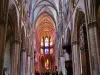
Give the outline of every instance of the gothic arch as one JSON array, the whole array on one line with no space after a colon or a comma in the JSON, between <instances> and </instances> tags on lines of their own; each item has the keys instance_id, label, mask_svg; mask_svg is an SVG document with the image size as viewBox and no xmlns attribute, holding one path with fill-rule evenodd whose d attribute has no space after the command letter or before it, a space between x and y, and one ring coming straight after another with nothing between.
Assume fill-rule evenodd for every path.
<instances>
[{"instance_id":1,"label":"gothic arch","mask_svg":"<svg viewBox=\"0 0 100 75\"><path fill-rule=\"evenodd\" d=\"M66 43L71 44L71 32L70 28L67 28L66 39Z\"/></svg>"},{"instance_id":2,"label":"gothic arch","mask_svg":"<svg viewBox=\"0 0 100 75\"><path fill-rule=\"evenodd\" d=\"M14 36L17 38L19 38L19 25L18 21L19 19L18 14L16 8L15 4L14 6L13 4L9 9L8 17L8 21L11 21L9 22L14 33Z\"/></svg>"},{"instance_id":3,"label":"gothic arch","mask_svg":"<svg viewBox=\"0 0 100 75\"><path fill-rule=\"evenodd\" d=\"M44 11L40 13L37 17L34 24L34 28L36 28L36 21L37 23L39 16L40 18L43 14L47 14L49 16L47 17L51 17L50 18L54 23L54 27L56 27L56 22L54 18L49 12L45 11Z\"/></svg>"},{"instance_id":4,"label":"gothic arch","mask_svg":"<svg viewBox=\"0 0 100 75\"><path fill-rule=\"evenodd\" d=\"M52 61L55 60L55 56L54 53L55 53L55 36L56 36L56 26L55 26L55 22L54 22L53 16L49 12L44 11L40 13L40 15L37 18L35 22L34 29L35 30L35 34L36 36L35 37L36 37L36 46L37 48L36 48L37 50L36 51L38 54L37 54L38 57L37 58L38 59L38 62L41 62L37 64L36 68L37 67L37 70L39 70L41 73L42 71L44 72L49 70L49 71L52 71L54 69L54 66L55 66L55 61L54 62L51 62ZM47 57L47 58L45 58L45 60L43 60L45 62L45 64L47 64L46 62L47 62L47 60L50 61L50 64L48 63L48 67L42 64L39 64L42 63L41 59L40 59L41 56L43 56L43 57ZM48 39L48 43L45 42L46 38ZM41 42L45 44L41 45ZM49 57L53 57L53 59L51 59ZM45 70L43 70L43 67L45 68ZM51 67L51 69L49 68L48 67ZM46 44L49 44L46 46ZM52 56L49 55L52 54ZM42 66L39 68L39 66ZM53 51L53 53L51 53ZM51 66L50 64L52 64ZM43 41L42 40L43 39ZM53 43L51 44L51 43ZM46 60L46 62L45 61ZM41 69L42 68L42 69Z\"/></svg>"},{"instance_id":5,"label":"gothic arch","mask_svg":"<svg viewBox=\"0 0 100 75\"><path fill-rule=\"evenodd\" d=\"M57 20L56 19L58 17L58 11L57 11L57 8L56 5L54 1L51 1L51 0L44 0L43 2L42 0L33 0L32 2L34 1L34 4L33 5L31 4L31 7L32 7L32 13L31 13L32 17L31 17L31 23L34 26L38 18L43 13L45 12L48 13L52 18L54 20L55 23L57 23ZM56 15L52 15L56 13ZM34 14L35 16L33 16ZM47 8L45 9L45 8ZM33 24L34 24L34 25ZM56 24L55 25L56 25ZM56 27L57 27L57 26Z\"/></svg>"},{"instance_id":6,"label":"gothic arch","mask_svg":"<svg viewBox=\"0 0 100 75\"><path fill-rule=\"evenodd\" d=\"M37 38L39 38L40 36L43 35L42 33L44 33L45 32L45 30L47 28L47 30L49 30L49 33L51 33L49 35L52 35L52 37L54 37L55 40L55 31L56 31L56 28L55 28L56 26L54 21L53 19L52 16L49 15L49 13L46 12L41 13L40 16L39 15L36 21L34 27L35 32L38 33L38 35ZM42 18L42 19L41 19ZM39 40L39 39L38 40Z\"/></svg>"},{"instance_id":7,"label":"gothic arch","mask_svg":"<svg viewBox=\"0 0 100 75\"><path fill-rule=\"evenodd\" d=\"M12 75L14 75L12 73L13 67L12 62L14 61L12 56L16 57L15 56L14 52L15 48L14 50L15 42L19 43L19 35L18 37L19 33L18 22L18 18L16 8L13 4L9 9L8 16L7 30L6 37L5 49L4 53L5 51L4 58L5 56L4 61L4 68L3 66L4 70L6 68L8 72L6 73ZM7 64L8 62L8 66Z\"/></svg>"},{"instance_id":8,"label":"gothic arch","mask_svg":"<svg viewBox=\"0 0 100 75\"><path fill-rule=\"evenodd\" d=\"M85 13L80 9L76 9L76 13L75 16L74 21L73 25L74 23L73 28L74 26L73 31L74 29L72 39L74 41L79 41L77 40L78 36L77 37L78 33L77 32L80 20L83 18L85 22Z\"/></svg>"},{"instance_id":9,"label":"gothic arch","mask_svg":"<svg viewBox=\"0 0 100 75\"><path fill-rule=\"evenodd\" d=\"M90 75L90 68L89 55L88 47L87 34L86 26L85 19L85 13L81 12L83 11L78 10L76 11L75 24L74 22L75 26L74 24L74 30L73 34L74 34L73 40L76 42L77 42L78 49L77 52L78 50L78 55L80 59L79 63L80 61L80 67L82 72L81 73L81 74L86 75ZM89 67L84 67L87 66Z\"/></svg>"},{"instance_id":10,"label":"gothic arch","mask_svg":"<svg viewBox=\"0 0 100 75\"><path fill-rule=\"evenodd\" d=\"M58 15L58 13L55 5L56 4L48 0L40 1L37 0L34 7L33 12L35 11L35 10L39 5L40 4L44 2L47 2L49 4L46 6L49 6L55 9Z\"/></svg>"}]
</instances>

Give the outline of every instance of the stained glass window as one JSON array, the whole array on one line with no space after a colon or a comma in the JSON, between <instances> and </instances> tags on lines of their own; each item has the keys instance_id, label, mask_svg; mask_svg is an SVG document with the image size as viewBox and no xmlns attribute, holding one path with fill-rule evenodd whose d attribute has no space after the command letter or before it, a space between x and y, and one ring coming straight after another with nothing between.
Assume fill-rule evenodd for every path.
<instances>
[{"instance_id":1,"label":"stained glass window","mask_svg":"<svg viewBox=\"0 0 100 75\"><path fill-rule=\"evenodd\" d=\"M50 49L50 54L53 54L53 48Z\"/></svg>"},{"instance_id":2,"label":"stained glass window","mask_svg":"<svg viewBox=\"0 0 100 75\"><path fill-rule=\"evenodd\" d=\"M41 54L44 54L44 52L42 48L41 49Z\"/></svg>"},{"instance_id":3,"label":"stained glass window","mask_svg":"<svg viewBox=\"0 0 100 75\"><path fill-rule=\"evenodd\" d=\"M45 64L45 68L48 69L49 69L49 61L50 60L46 59Z\"/></svg>"},{"instance_id":4,"label":"stained glass window","mask_svg":"<svg viewBox=\"0 0 100 75\"><path fill-rule=\"evenodd\" d=\"M52 40L50 37L50 46L52 46L53 45Z\"/></svg>"},{"instance_id":5,"label":"stained glass window","mask_svg":"<svg viewBox=\"0 0 100 75\"><path fill-rule=\"evenodd\" d=\"M49 46L49 40L46 36L45 41L45 47Z\"/></svg>"},{"instance_id":6,"label":"stained glass window","mask_svg":"<svg viewBox=\"0 0 100 75\"><path fill-rule=\"evenodd\" d=\"M44 40L42 37L41 41L40 45L41 45L40 53L43 54L53 54L53 46L52 48L53 44L52 38L49 39L47 35Z\"/></svg>"},{"instance_id":7,"label":"stained glass window","mask_svg":"<svg viewBox=\"0 0 100 75\"><path fill-rule=\"evenodd\" d=\"M45 49L45 54L49 54L49 49L47 49L49 48Z\"/></svg>"},{"instance_id":8,"label":"stained glass window","mask_svg":"<svg viewBox=\"0 0 100 75\"><path fill-rule=\"evenodd\" d=\"M41 46L43 46L43 39L41 39Z\"/></svg>"}]
</instances>

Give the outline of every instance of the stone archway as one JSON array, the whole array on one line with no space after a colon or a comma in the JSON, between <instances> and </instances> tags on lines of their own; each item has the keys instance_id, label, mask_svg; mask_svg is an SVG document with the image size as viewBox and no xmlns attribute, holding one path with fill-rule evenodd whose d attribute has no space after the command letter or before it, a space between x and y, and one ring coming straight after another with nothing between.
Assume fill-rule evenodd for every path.
<instances>
[{"instance_id":1,"label":"stone archway","mask_svg":"<svg viewBox=\"0 0 100 75\"><path fill-rule=\"evenodd\" d=\"M55 47L55 30L56 32L54 20L52 18L47 12L44 12L40 14L36 22L35 27L36 41L36 47L37 51L36 49L37 56L37 60L38 60L36 68L38 68L35 70L43 73L44 71L44 73L47 72L51 72L55 71L55 61L56 63L55 58L55 52L56 54ZM48 43L49 44L46 44L46 40ZM44 61L44 65L43 63Z\"/></svg>"},{"instance_id":2,"label":"stone archway","mask_svg":"<svg viewBox=\"0 0 100 75\"><path fill-rule=\"evenodd\" d=\"M81 74L86 75L90 75L90 68L89 55L88 47L87 34L85 21L85 17L84 13L80 12L80 18L81 16L80 21L78 29L80 30L78 30L78 34L79 38L78 37L79 41L79 44L80 56L81 70Z\"/></svg>"},{"instance_id":3,"label":"stone archway","mask_svg":"<svg viewBox=\"0 0 100 75\"><path fill-rule=\"evenodd\" d=\"M18 63L19 61L19 52L20 48L19 50L20 46L19 47L20 43L19 31L18 26L18 18L16 8L13 4L12 6L9 10L8 15L8 22L7 27L6 40L5 45L6 45L5 49L4 58L4 64L3 68L4 66L4 71L3 72L7 72L7 74L14 75L18 75L19 73L18 69L19 67ZM9 66L10 67L6 66L7 61L10 63L8 64ZM5 70L6 67L6 71Z\"/></svg>"},{"instance_id":4,"label":"stone archway","mask_svg":"<svg viewBox=\"0 0 100 75\"><path fill-rule=\"evenodd\" d=\"M74 29L75 27L74 32L74 38L75 36L74 41L76 41L77 49L77 55L78 53L77 57L78 55L77 62L78 63L80 63L79 67L80 69L80 74L85 75L90 75L90 68L89 55L88 44L87 37L87 33L85 19L85 14L81 11L77 10L76 14L75 23Z\"/></svg>"}]
</instances>

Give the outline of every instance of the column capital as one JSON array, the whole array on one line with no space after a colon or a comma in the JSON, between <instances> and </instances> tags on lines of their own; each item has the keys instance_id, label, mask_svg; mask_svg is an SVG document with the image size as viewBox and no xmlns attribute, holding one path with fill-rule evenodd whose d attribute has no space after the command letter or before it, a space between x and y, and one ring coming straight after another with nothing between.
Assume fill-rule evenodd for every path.
<instances>
[{"instance_id":1,"label":"column capital","mask_svg":"<svg viewBox=\"0 0 100 75\"><path fill-rule=\"evenodd\" d=\"M11 42L14 43L21 43L21 40L19 39L15 39Z\"/></svg>"},{"instance_id":2,"label":"column capital","mask_svg":"<svg viewBox=\"0 0 100 75\"><path fill-rule=\"evenodd\" d=\"M31 57L31 55L29 54L26 55L29 57Z\"/></svg>"},{"instance_id":3,"label":"column capital","mask_svg":"<svg viewBox=\"0 0 100 75\"><path fill-rule=\"evenodd\" d=\"M22 48L21 52L26 52L26 48Z\"/></svg>"},{"instance_id":4,"label":"column capital","mask_svg":"<svg viewBox=\"0 0 100 75\"><path fill-rule=\"evenodd\" d=\"M96 25L96 21L92 21L94 22L89 22L87 26L89 29L96 27L97 23Z\"/></svg>"},{"instance_id":5,"label":"column capital","mask_svg":"<svg viewBox=\"0 0 100 75\"><path fill-rule=\"evenodd\" d=\"M72 44L73 45L79 44L79 41L73 41Z\"/></svg>"}]
</instances>

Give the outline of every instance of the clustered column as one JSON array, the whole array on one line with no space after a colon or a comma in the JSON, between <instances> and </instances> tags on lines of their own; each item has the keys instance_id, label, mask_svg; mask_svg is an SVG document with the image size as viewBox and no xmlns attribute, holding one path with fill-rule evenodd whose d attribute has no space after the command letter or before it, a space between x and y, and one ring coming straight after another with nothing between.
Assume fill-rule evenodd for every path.
<instances>
[{"instance_id":1,"label":"clustered column","mask_svg":"<svg viewBox=\"0 0 100 75\"><path fill-rule=\"evenodd\" d=\"M98 52L98 48L97 37L97 33L96 22L91 22L93 23L88 24L88 30L89 36L88 34L89 38L89 42L90 56L91 70L91 74L94 75L99 75L100 74L99 69L98 57L98 53L96 52Z\"/></svg>"},{"instance_id":2,"label":"clustered column","mask_svg":"<svg viewBox=\"0 0 100 75\"><path fill-rule=\"evenodd\" d=\"M7 19L8 8L9 0L0 0L0 75L4 74L3 73L3 68L4 54L4 48L6 40L6 31L7 23L6 25L7 21L8 17Z\"/></svg>"},{"instance_id":3,"label":"clustered column","mask_svg":"<svg viewBox=\"0 0 100 75\"><path fill-rule=\"evenodd\" d=\"M31 59L30 55L28 55L27 66L27 75L30 75L31 71Z\"/></svg>"},{"instance_id":4,"label":"clustered column","mask_svg":"<svg viewBox=\"0 0 100 75\"><path fill-rule=\"evenodd\" d=\"M4 54L4 49L5 37L6 33L5 28L5 24L4 23L6 22L0 19L0 75L2 75L3 70L3 66Z\"/></svg>"},{"instance_id":5,"label":"clustered column","mask_svg":"<svg viewBox=\"0 0 100 75\"><path fill-rule=\"evenodd\" d=\"M73 58L73 71L74 75L81 75L80 60L78 59L80 59L79 55L78 42L79 41L73 41L72 44L72 48L73 52L72 50Z\"/></svg>"},{"instance_id":6,"label":"clustered column","mask_svg":"<svg viewBox=\"0 0 100 75\"><path fill-rule=\"evenodd\" d=\"M19 39L15 39L12 43L12 51L11 60L12 58L11 65L11 75L19 75L19 69L20 71L19 66L19 54L20 50L19 52L20 48L20 40Z\"/></svg>"},{"instance_id":7,"label":"clustered column","mask_svg":"<svg viewBox=\"0 0 100 75\"><path fill-rule=\"evenodd\" d=\"M21 52L21 75L25 75L26 73L26 49L24 47Z\"/></svg>"}]
</instances>

